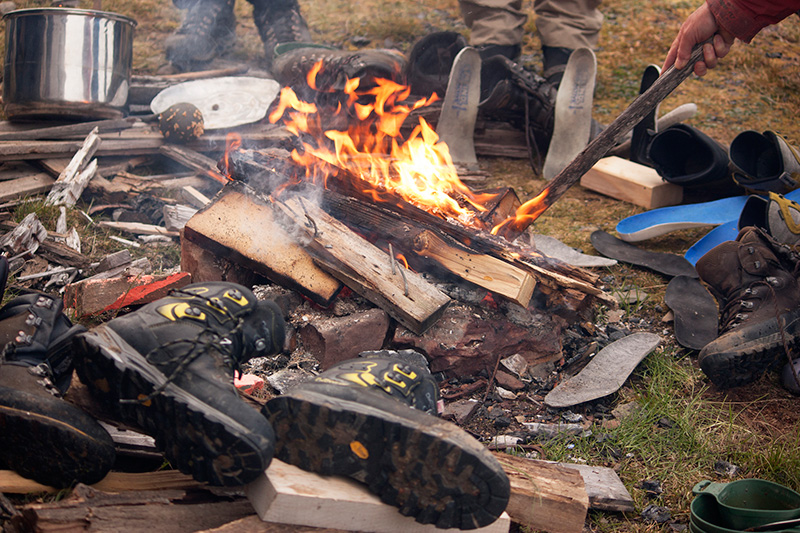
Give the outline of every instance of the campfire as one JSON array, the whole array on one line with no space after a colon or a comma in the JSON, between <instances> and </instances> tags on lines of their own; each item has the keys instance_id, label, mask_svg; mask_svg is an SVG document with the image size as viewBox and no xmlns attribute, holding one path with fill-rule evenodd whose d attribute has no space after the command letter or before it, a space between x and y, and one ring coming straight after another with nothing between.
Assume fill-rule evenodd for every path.
<instances>
[{"instance_id":1,"label":"campfire","mask_svg":"<svg viewBox=\"0 0 800 533\"><path fill-rule=\"evenodd\" d=\"M231 142L220 168L232 181L211 205L193 217L184 230L184 260L192 263L186 248L198 245L218 256L227 255L321 305L330 306L343 285L365 298L399 324L388 344L397 347L415 347L430 357L434 371L444 370L457 375L470 375L493 368L496 357L520 353L533 364L560 358L559 331L589 309L596 298L612 303L596 286L596 275L544 256L526 239L508 240L499 228L514 228L519 234L529 223L530 205L521 204L512 190L472 191L459 177L446 146L424 118L414 116L414 112L434 102L437 95L409 102L409 89L390 80L378 79L365 88L354 78L339 93L322 92L315 102L302 101L291 87L284 87L268 118L272 123L280 122L296 137L292 150L247 150L237 141ZM241 244L269 237L272 251L265 254ZM314 90L318 65L308 73L307 84ZM230 228L251 225L257 219L258 231L248 228L232 233ZM296 257L288 267L275 257ZM321 278L331 278L333 283L318 283ZM324 365L333 362L318 354ZM312 261L298 259L306 253Z\"/></svg>"}]
</instances>

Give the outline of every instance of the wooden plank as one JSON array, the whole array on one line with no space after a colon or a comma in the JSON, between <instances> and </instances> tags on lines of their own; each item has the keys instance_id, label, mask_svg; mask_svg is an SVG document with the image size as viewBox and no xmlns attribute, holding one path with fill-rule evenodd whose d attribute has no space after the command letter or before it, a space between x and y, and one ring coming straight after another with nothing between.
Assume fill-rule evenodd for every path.
<instances>
[{"instance_id":1,"label":"wooden plank","mask_svg":"<svg viewBox=\"0 0 800 533\"><path fill-rule=\"evenodd\" d=\"M32 503L19 507L23 519L11 518L16 531L35 530L42 533L72 531L96 532L123 531L127 533L147 532L174 533L211 529L254 514L252 507L246 498L230 493L215 494L208 490L196 489L181 490L173 489L112 493L99 491L85 485L78 485L66 499L47 503Z\"/></svg>"},{"instance_id":2,"label":"wooden plank","mask_svg":"<svg viewBox=\"0 0 800 533\"><path fill-rule=\"evenodd\" d=\"M294 197L286 200L275 202L276 212L289 226L293 226L304 237L306 249L323 268L346 284L353 290L383 309L391 316L411 331L419 335L435 323L450 303L450 298L428 282L420 275L398 264L394 258L353 232L341 222L332 217L312 202Z\"/></svg>"},{"instance_id":3,"label":"wooden plank","mask_svg":"<svg viewBox=\"0 0 800 533\"><path fill-rule=\"evenodd\" d=\"M414 241L415 251L418 255L432 259L451 272L466 280L506 298L524 307L528 306L536 285L535 278L525 271L495 257L472 252L463 247L456 246L455 242L448 243L431 231L425 230L418 234Z\"/></svg>"},{"instance_id":4,"label":"wooden plank","mask_svg":"<svg viewBox=\"0 0 800 533\"><path fill-rule=\"evenodd\" d=\"M580 183L583 187L616 199L629 202L647 209L651 209L680 204L683 199L683 187L664 181L655 169L644 165L615 156L610 156L599 160L581 179Z\"/></svg>"},{"instance_id":5,"label":"wooden plank","mask_svg":"<svg viewBox=\"0 0 800 533\"><path fill-rule=\"evenodd\" d=\"M551 533L580 533L583 529L589 506L589 500L582 477L578 471L571 470L559 465L495 452L494 455L503 467L511 482L511 497L506 511L515 522L536 530L542 530Z\"/></svg>"},{"instance_id":6,"label":"wooden plank","mask_svg":"<svg viewBox=\"0 0 800 533\"><path fill-rule=\"evenodd\" d=\"M179 237L180 233L177 231L170 231L165 228L166 227L134 222L124 222L102 221L99 224L100 227L141 235L163 235L175 237Z\"/></svg>"},{"instance_id":7,"label":"wooden plank","mask_svg":"<svg viewBox=\"0 0 800 533\"><path fill-rule=\"evenodd\" d=\"M380 533L418 533L450 532L461 531L456 529L437 529L433 524L420 524L411 517L401 515L397 508L383 503L378 496L369 492L366 486L344 477L324 477L274 459L265 473L246 487L246 493L257 513L264 521L320 527L326 527L356 531L366 531ZM509 515L504 513L498 520L486 527L472 530L476 532L508 532L510 527Z\"/></svg>"},{"instance_id":8,"label":"wooden plank","mask_svg":"<svg viewBox=\"0 0 800 533\"><path fill-rule=\"evenodd\" d=\"M187 223L183 231L184 239L260 274L274 282L296 290L324 306L329 305L342 288L342 283L315 264L308 252L298 245L280 224L275 222L272 208L264 202L238 189L238 184L232 183L221 192L215 201L194 215Z\"/></svg>"},{"instance_id":9,"label":"wooden plank","mask_svg":"<svg viewBox=\"0 0 800 533\"><path fill-rule=\"evenodd\" d=\"M635 502L615 471L610 468L606 467L567 463L557 463L561 466L578 471L583 478L591 509L608 511L629 512L635 511Z\"/></svg>"},{"instance_id":10,"label":"wooden plank","mask_svg":"<svg viewBox=\"0 0 800 533\"><path fill-rule=\"evenodd\" d=\"M2 191L0 191L0 202L6 202L29 196L35 195L47 192L52 188L55 181L52 177L45 173L40 172L28 176L22 177L9 181L2 181Z\"/></svg>"}]
</instances>

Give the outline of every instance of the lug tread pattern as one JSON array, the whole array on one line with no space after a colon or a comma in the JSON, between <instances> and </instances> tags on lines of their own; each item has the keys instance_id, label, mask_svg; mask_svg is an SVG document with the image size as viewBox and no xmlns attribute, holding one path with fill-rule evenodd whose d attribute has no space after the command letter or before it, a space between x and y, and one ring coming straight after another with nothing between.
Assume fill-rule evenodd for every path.
<instances>
[{"instance_id":1,"label":"lug tread pattern","mask_svg":"<svg viewBox=\"0 0 800 533\"><path fill-rule=\"evenodd\" d=\"M508 479L499 464L484 448L456 426L430 415L430 424L421 424L416 420L393 413L389 416L376 409L370 409L361 404L333 399L314 401L311 396L294 396L290 393L269 401L263 411L272 424L277 436L276 457L305 470L327 475L344 475L365 483L383 502L397 507L402 514L414 517L417 522L434 524L440 528L472 529L485 526L496 520L506 508L510 491ZM364 454L359 445L369 453Z\"/></svg>"},{"instance_id":2,"label":"lug tread pattern","mask_svg":"<svg viewBox=\"0 0 800 533\"><path fill-rule=\"evenodd\" d=\"M111 406L121 421L134 425L155 438L157 446L173 466L197 480L220 486L239 486L250 482L267 468L272 456L271 446L265 446L264 439L244 438L240 431L230 426L210 407L203 409L204 403L187 401L187 394L177 394L170 387L147 402L119 402L124 398L139 398L148 396L157 386L133 365L126 365L124 358L109 356L101 341L87 335L78 339L84 357L78 368L79 376L95 395Z\"/></svg>"}]
</instances>

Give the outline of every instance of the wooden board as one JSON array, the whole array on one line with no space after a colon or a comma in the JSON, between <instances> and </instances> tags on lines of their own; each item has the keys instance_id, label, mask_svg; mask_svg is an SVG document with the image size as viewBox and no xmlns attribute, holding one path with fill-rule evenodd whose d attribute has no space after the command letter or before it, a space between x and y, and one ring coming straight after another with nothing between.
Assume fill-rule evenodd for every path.
<instances>
[{"instance_id":1,"label":"wooden board","mask_svg":"<svg viewBox=\"0 0 800 533\"><path fill-rule=\"evenodd\" d=\"M664 181L655 169L615 156L610 156L599 160L581 179L580 183L583 187L616 199L629 202L648 209L680 204L683 199L683 187Z\"/></svg>"},{"instance_id":2,"label":"wooden board","mask_svg":"<svg viewBox=\"0 0 800 533\"><path fill-rule=\"evenodd\" d=\"M582 475L589 499L591 509L608 511L629 512L635 511L635 502L615 471L611 468L568 463L557 463L564 467L576 470Z\"/></svg>"},{"instance_id":3,"label":"wooden board","mask_svg":"<svg viewBox=\"0 0 800 533\"><path fill-rule=\"evenodd\" d=\"M551 533L578 533L582 532L589 505L589 500L582 476L578 472L556 464L533 460L498 452L493 454L501 464L509 477L511 484L511 497L506 511L511 517L513 521L536 530L542 530Z\"/></svg>"},{"instance_id":4,"label":"wooden board","mask_svg":"<svg viewBox=\"0 0 800 533\"><path fill-rule=\"evenodd\" d=\"M341 283L314 263L309 254L291 238L281 226L274 222L273 208L237 189L235 184L229 184L213 202L193 216L187 223L183 230L184 239L263 275L272 281L297 290L321 305L328 305L342 287Z\"/></svg>"},{"instance_id":5,"label":"wooden board","mask_svg":"<svg viewBox=\"0 0 800 533\"><path fill-rule=\"evenodd\" d=\"M246 487L246 493L257 513L265 521L300 525L382 533L450 532L461 531L456 529L439 529L430 524L424 525L417 522L412 517L403 516L396 507L385 504L362 484L343 477L324 477L274 459L265 473ZM471 531L505 533L509 531L511 519L505 512L498 520L488 526Z\"/></svg>"},{"instance_id":6,"label":"wooden board","mask_svg":"<svg viewBox=\"0 0 800 533\"><path fill-rule=\"evenodd\" d=\"M40 172L34 174L2 182L2 192L0 192L0 202L6 202L29 196L47 192L52 188L55 181L52 177L45 173Z\"/></svg>"}]
</instances>

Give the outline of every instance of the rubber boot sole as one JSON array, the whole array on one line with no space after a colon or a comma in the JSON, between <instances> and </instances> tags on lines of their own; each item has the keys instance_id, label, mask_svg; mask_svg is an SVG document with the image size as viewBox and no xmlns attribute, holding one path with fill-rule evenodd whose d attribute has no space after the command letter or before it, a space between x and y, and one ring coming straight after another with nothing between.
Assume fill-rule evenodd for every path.
<instances>
[{"instance_id":1,"label":"rubber boot sole","mask_svg":"<svg viewBox=\"0 0 800 533\"><path fill-rule=\"evenodd\" d=\"M749 326L742 326L721 336L704 347L697 358L703 371L717 387L723 389L746 385L759 379L764 372L784 361L784 352L800 345L800 309L795 309L777 318Z\"/></svg>"},{"instance_id":2,"label":"rubber boot sole","mask_svg":"<svg viewBox=\"0 0 800 533\"><path fill-rule=\"evenodd\" d=\"M342 400L322 393L301 390L269 400L262 411L272 424L277 436L276 457L305 470L327 475L348 476L366 484L385 503L398 507L403 515L414 517L417 522L434 524L439 528L475 529L494 522L505 510L510 492L508 478L497 460L479 443L455 425L404 405L392 398L368 398L361 402Z\"/></svg>"},{"instance_id":3,"label":"rubber boot sole","mask_svg":"<svg viewBox=\"0 0 800 533\"><path fill-rule=\"evenodd\" d=\"M92 484L103 479L115 462L115 450L113 440L97 421L76 407L59 398L43 396L5 387L0 387L0 461L24 477L52 487L65 488L77 482Z\"/></svg>"},{"instance_id":4,"label":"rubber boot sole","mask_svg":"<svg viewBox=\"0 0 800 533\"><path fill-rule=\"evenodd\" d=\"M134 425L155 438L157 444L172 465L196 480L219 486L239 486L248 483L265 471L271 460L274 446L274 434L257 411L253 410L253 424L245 425L209 405L173 383L114 331L106 326L99 326L76 339L80 353L78 372L81 380L114 411L121 421ZM242 409L253 409L243 402ZM162 391L150 397L157 389Z\"/></svg>"}]
</instances>

